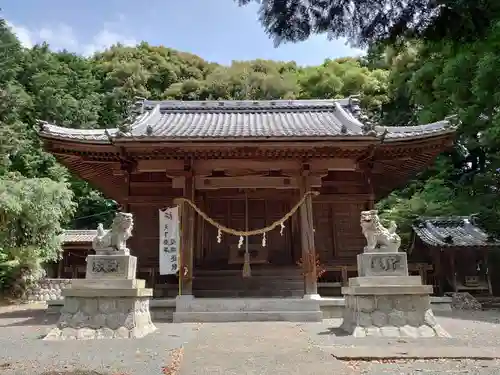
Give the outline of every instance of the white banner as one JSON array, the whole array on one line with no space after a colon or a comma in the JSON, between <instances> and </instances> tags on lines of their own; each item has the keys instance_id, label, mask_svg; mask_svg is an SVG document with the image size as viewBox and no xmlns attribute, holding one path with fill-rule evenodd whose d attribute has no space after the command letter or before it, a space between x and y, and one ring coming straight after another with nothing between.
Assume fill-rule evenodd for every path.
<instances>
[{"instance_id":1,"label":"white banner","mask_svg":"<svg viewBox=\"0 0 500 375\"><path fill-rule=\"evenodd\" d=\"M159 210L159 271L160 275L167 275L176 274L179 269L180 228L179 217L179 207L175 206L164 210Z\"/></svg>"}]
</instances>

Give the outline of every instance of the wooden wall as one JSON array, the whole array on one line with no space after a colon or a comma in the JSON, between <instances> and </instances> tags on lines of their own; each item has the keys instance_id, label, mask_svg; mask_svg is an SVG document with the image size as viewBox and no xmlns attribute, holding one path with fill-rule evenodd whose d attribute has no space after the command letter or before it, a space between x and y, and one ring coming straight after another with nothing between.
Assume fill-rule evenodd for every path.
<instances>
[{"instance_id":1,"label":"wooden wall","mask_svg":"<svg viewBox=\"0 0 500 375\"><path fill-rule=\"evenodd\" d=\"M316 249L323 263L356 263L356 254L361 253L365 242L359 224L360 211L364 209L368 197L342 194L321 194L313 203ZM158 210L173 203L172 199L182 194L182 190L172 188L167 181L145 189L138 184L132 184L131 192L136 194L128 205L128 210L134 214L135 226L133 236L129 241L133 254L138 256L140 265L158 265L158 246L159 237ZM245 207L244 194L235 190L226 189L218 191L197 191L197 204L211 217L220 223L235 229L245 229ZM291 190L264 190L249 195L249 229L261 228L284 216L299 199L298 192ZM197 218L195 232L198 236L195 241L195 264L199 266L205 264L219 264L221 267L228 264L229 247L238 243L238 237L224 235L221 244L216 241L217 229ZM295 264L301 256L299 222L297 214L286 226L282 237L279 228L267 234L267 243L270 262L277 265ZM262 240L261 236L250 237L250 244L260 244Z\"/></svg>"}]
</instances>

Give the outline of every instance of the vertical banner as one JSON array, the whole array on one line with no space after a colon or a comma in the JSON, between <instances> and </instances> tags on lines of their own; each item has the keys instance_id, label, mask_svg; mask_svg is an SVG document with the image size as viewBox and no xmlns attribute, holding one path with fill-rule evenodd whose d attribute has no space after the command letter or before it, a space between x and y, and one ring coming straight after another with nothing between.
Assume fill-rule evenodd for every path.
<instances>
[{"instance_id":1,"label":"vertical banner","mask_svg":"<svg viewBox=\"0 0 500 375\"><path fill-rule=\"evenodd\" d=\"M160 275L167 275L176 274L179 269L178 259L179 261L180 235L179 209L178 205L164 210L159 210L159 271Z\"/></svg>"}]
</instances>

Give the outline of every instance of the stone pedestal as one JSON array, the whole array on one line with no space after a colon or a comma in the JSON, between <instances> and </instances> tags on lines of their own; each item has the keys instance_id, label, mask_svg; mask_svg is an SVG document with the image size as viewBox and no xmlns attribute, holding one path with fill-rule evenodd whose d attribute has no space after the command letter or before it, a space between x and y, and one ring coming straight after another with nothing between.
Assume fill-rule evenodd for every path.
<instances>
[{"instance_id":1,"label":"stone pedestal","mask_svg":"<svg viewBox=\"0 0 500 375\"><path fill-rule=\"evenodd\" d=\"M356 337L376 336L383 337L449 337L448 333L437 323L430 306L430 294L432 294L432 286L422 285L420 276L408 276L408 269L406 253L363 253L358 256L358 270L360 277L349 279L349 286L341 288L345 298L345 307L342 326L344 330Z\"/></svg>"},{"instance_id":2,"label":"stone pedestal","mask_svg":"<svg viewBox=\"0 0 500 375\"><path fill-rule=\"evenodd\" d=\"M156 329L151 320L149 305L149 301L152 295L152 289L145 289L145 280L135 279L137 258L129 255L89 255L87 261L87 268L86 279L73 279L70 287L63 290L64 302L57 327L52 329L44 339L49 340L86 339L121 338L137 338L142 337L152 332Z\"/></svg>"}]
</instances>

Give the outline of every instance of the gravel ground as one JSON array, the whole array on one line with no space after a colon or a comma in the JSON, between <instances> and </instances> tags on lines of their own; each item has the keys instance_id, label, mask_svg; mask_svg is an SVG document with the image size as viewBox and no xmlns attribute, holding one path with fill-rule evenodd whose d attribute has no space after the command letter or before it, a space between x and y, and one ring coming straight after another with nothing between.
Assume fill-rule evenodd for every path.
<instances>
[{"instance_id":1,"label":"gravel ground","mask_svg":"<svg viewBox=\"0 0 500 375\"><path fill-rule=\"evenodd\" d=\"M170 364L176 348L183 347L183 358L179 375L237 375L337 374L456 374L499 375L500 361L443 360L421 361L341 361L334 358L331 349L333 345L350 345L360 342L348 337L337 336L335 328L340 322L336 320L326 320L321 323L269 323L178 324L158 323L156 332L142 339L132 340L108 340L49 342L39 340L53 325L58 316L47 316L39 306L26 306L22 307L0 307L0 374L45 375L150 375L175 373L162 370ZM447 345L458 345L498 347L500 354L500 311L478 311L472 312L456 311L446 316L438 316L439 323L455 338L447 341ZM374 346L388 343L373 342Z\"/></svg>"},{"instance_id":2,"label":"gravel ground","mask_svg":"<svg viewBox=\"0 0 500 375\"><path fill-rule=\"evenodd\" d=\"M20 310L0 308L0 375L7 375L111 375L150 375L162 374L162 368L167 367L171 361L171 351L180 347L194 336L199 328L197 324L177 324L157 323L157 331L143 338L134 340L107 340L51 342L40 340L52 327L59 317L52 315L46 315L38 306L34 306L35 310L31 310L27 305Z\"/></svg>"}]
</instances>

